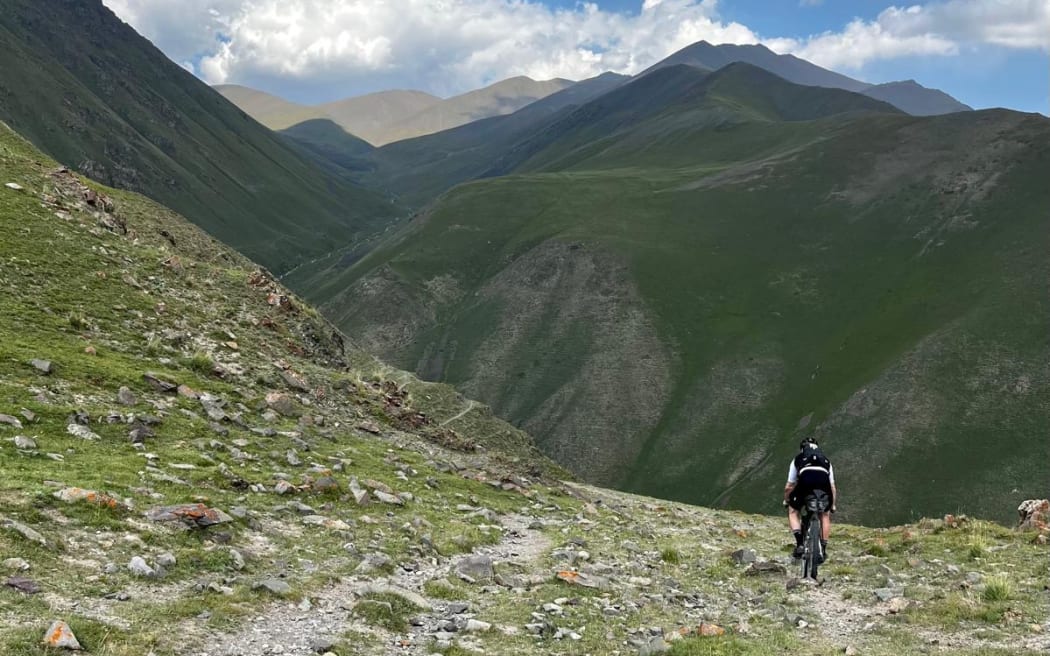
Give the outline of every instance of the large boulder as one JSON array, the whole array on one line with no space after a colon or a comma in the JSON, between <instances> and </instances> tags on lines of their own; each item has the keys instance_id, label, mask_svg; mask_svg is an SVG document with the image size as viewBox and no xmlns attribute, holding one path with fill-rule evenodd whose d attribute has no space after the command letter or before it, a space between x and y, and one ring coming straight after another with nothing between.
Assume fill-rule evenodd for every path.
<instances>
[{"instance_id":1,"label":"large boulder","mask_svg":"<svg viewBox=\"0 0 1050 656\"><path fill-rule=\"evenodd\" d=\"M1050 500L1046 499L1039 500L1031 499L1022 502L1018 507L1019 521L1018 528L1022 530L1031 530L1046 531L1050 530Z\"/></svg>"},{"instance_id":2,"label":"large boulder","mask_svg":"<svg viewBox=\"0 0 1050 656\"><path fill-rule=\"evenodd\" d=\"M191 527L204 528L209 526L233 521L233 518L217 508L211 508L199 503L177 505L153 508L146 513L147 518L154 522L179 521Z\"/></svg>"}]
</instances>

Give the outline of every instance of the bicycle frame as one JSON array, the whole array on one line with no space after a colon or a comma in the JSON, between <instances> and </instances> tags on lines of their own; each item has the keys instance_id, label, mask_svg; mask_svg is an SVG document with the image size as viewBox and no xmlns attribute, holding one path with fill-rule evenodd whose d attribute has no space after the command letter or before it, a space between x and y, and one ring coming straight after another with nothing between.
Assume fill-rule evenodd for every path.
<instances>
[{"instance_id":1,"label":"bicycle frame","mask_svg":"<svg viewBox=\"0 0 1050 656\"><path fill-rule=\"evenodd\" d=\"M816 580L819 566L823 561L823 555L821 549L822 525L822 518L827 509L827 498L810 495L806 498L800 513L804 552L801 561L801 578L810 578Z\"/></svg>"}]
</instances>

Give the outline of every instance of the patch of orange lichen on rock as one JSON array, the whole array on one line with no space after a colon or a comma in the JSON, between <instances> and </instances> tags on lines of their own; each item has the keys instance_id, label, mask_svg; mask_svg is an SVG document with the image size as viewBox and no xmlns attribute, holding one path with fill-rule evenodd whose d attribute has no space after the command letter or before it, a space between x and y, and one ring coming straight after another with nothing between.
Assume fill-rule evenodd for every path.
<instances>
[{"instance_id":1,"label":"patch of orange lichen on rock","mask_svg":"<svg viewBox=\"0 0 1050 656\"><path fill-rule=\"evenodd\" d=\"M161 507L152 509L145 514L151 521L181 521L188 525L203 528L209 526L233 521L232 517L219 509L206 507L203 503L195 503Z\"/></svg>"},{"instance_id":2,"label":"patch of orange lichen on rock","mask_svg":"<svg viewBox=\"0 0 1050 656\"><path fill-rule=\"evenodd\" d=\"M556 578L567 583L587 588L602 589L607 587L609 583L608 579L598 576L571 570L562 570L557 572Z\"/></svg>"},{"instance_id":3,"label":"patch of orange lichen on rock","mask_svg":"<svg viewBox=\"0 0 1050 656\"><path fill-rule=\"evenodd\" d=\"M707 623L701 623L696 630L697 635L707 637L720 636L726 633L725 629L715 624Z\"/></svg>"},{"instance_id":4,"label":"patch of orange lichen on rock","mask_svg":"<svg viewBox=\"0 0 1050 656\"><path fill-rule=\"evenodd\" d=\"M56 648L62 648L72 650L82 650L83 648L80 644L70 628L63 620L55 620L46 633L43 642L46 646Z\"/></svg>"},{"instance_id":5,"label":"patch of orange lichen on rock","mask_svg":"<svg viewBox=\"0 0 1050 656\"><path fill-rule=\"evenodd\" d=\"M92 490L75 487L68 487L54 493L55 497L63 501L70 503L74 503L80 501L84 501L91 504L115 510L128 510L127 506L112 496Z\"/></svg>"}]
</instances>

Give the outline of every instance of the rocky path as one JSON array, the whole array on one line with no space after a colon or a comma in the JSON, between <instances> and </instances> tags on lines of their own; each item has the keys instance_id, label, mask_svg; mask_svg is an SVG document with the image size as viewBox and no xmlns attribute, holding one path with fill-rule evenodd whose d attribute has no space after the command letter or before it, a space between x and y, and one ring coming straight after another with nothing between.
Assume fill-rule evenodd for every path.
<instances>
[{"instance_id":1,"label":"rocky path","mask_svg":"<svg viewBox=\"0 0 1050 656\"><path fill-rule=\"evenodd\" d=\"M465 409L460 412L452 417L441 422L440 426L444 427L453 422L463 417L477 406L474 400L469 400Z\"/></svg>"},{"instance_id":2,"label":"rocky path","mask_svg":"<svg viewBox=\"0 0 1050 656\"><path fill-rule=\"evenodd\" d=\"M439 563L432 561L411 571L400 569L387 578L379 579L352 576L297 603L276 602L250 618L232 633L205 636L199 641L210 646L189 651L194 656L305 656L324 652L350 634L357 634L381 644L381 654L417 655L429 653L433 635L447 622L463 623L473 617L468 604L426 597L423 585L429 581L457 575L465 561L490 564L510 562L532 569L550 546L548 538L538 530L530 529L531 519L522 515L512 514L499 518L504 530L498 544L477 547L472 553L458 555ZM397 594L415 603L421 611L413 618L408 632L400 635L372 626L353 613L362 594L380 592Z\"/></svg>"}]
</instances>

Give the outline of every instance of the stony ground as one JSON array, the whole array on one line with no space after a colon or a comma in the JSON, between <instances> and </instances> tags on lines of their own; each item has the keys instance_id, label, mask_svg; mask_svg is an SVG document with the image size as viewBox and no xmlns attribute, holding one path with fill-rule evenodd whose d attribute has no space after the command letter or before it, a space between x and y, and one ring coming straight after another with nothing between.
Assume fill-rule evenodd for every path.
<instances>
[{"instance_id":1,"label":"stony ground","mask_svg":"<svg viewBox=\"0 0 1050 656\"><path fill-rule=\"evenodd\" d=\"M0 297L0 612L0 653L22 656L78 646L89 653L110 656L362 654L771 654L1036 653L1050 649L1047 546L1039 534L951 516L887 530L837 526L821 585L803 585L793 576L783 519L686 506L564 482L564 472L539 456L521 434L447 388L423 384L367 358L267 275L163 209L135 196L85 185L0 126L0 284L11 292Z\"/></svg>"}]
</instances>

